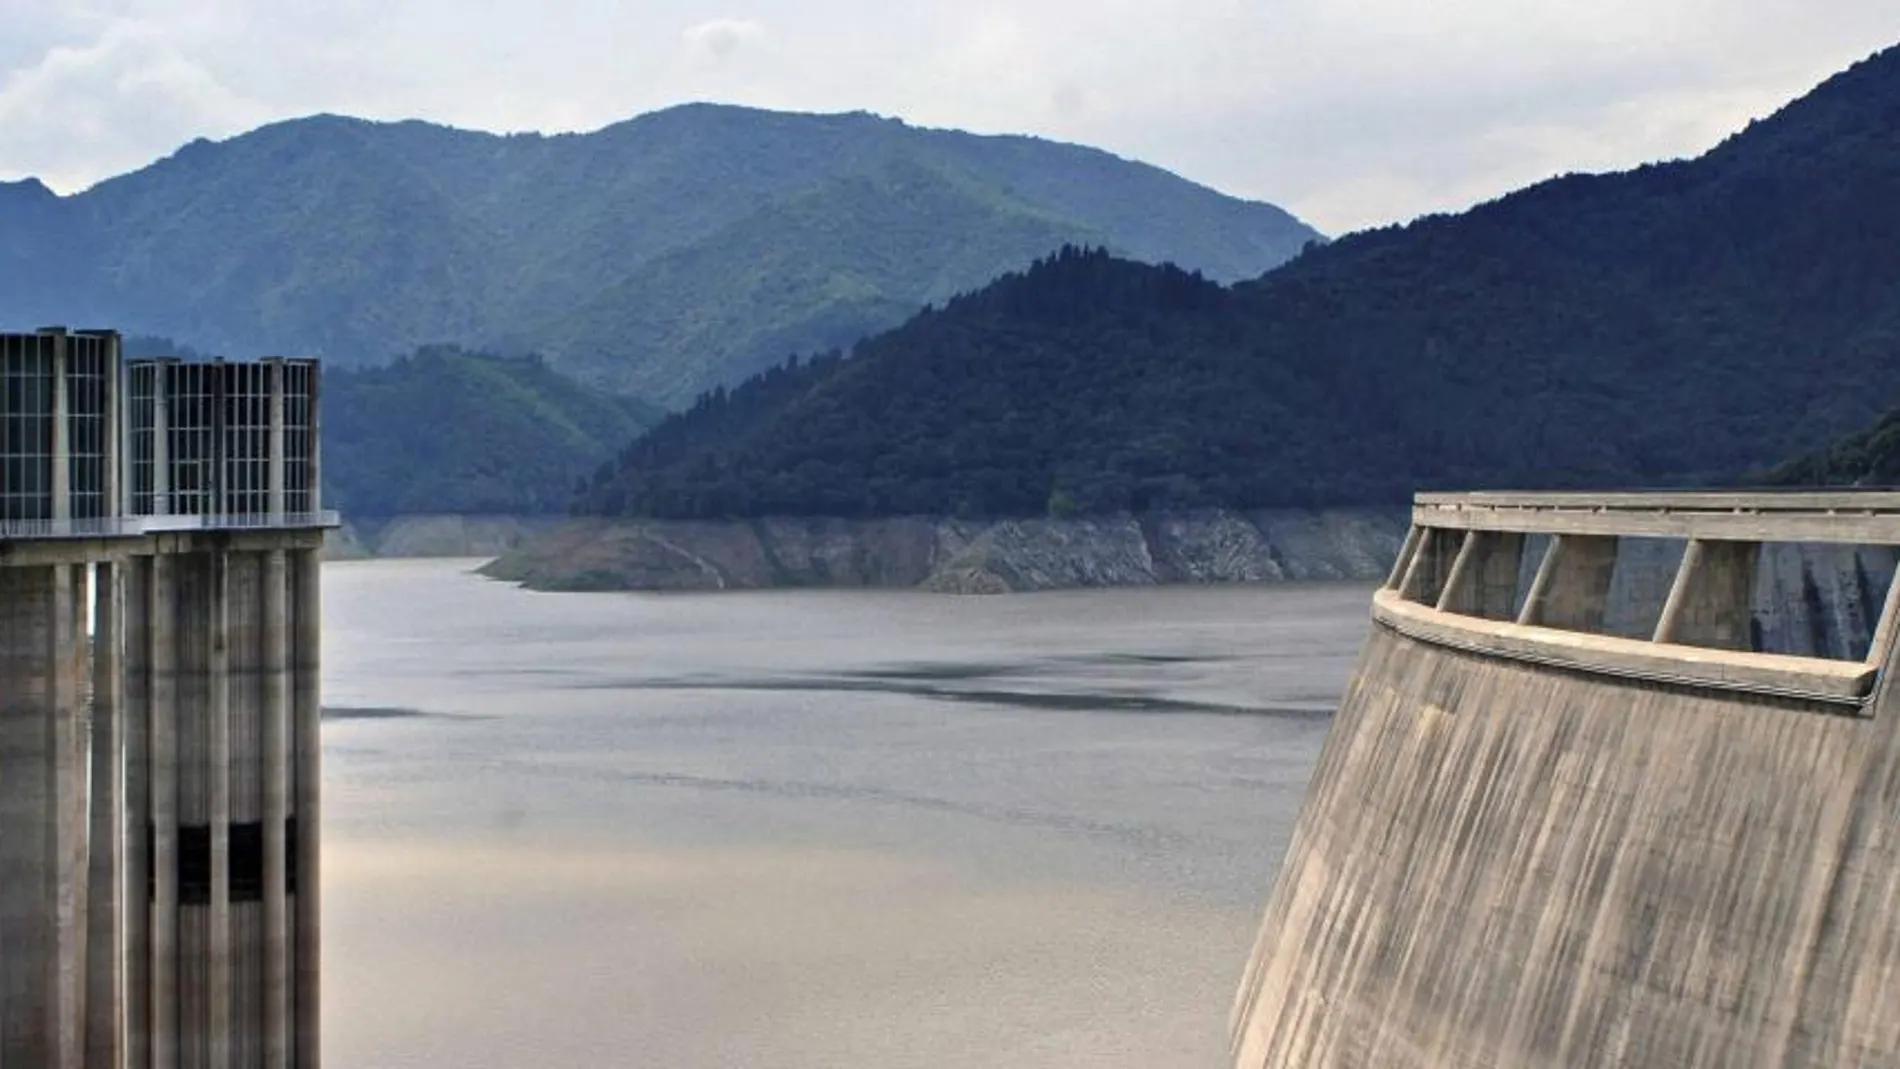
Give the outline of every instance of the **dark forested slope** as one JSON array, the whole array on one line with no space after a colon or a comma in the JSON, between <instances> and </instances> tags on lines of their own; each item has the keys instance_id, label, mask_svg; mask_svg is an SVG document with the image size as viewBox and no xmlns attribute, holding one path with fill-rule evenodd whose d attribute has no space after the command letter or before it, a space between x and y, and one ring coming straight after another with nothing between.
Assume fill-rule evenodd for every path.
<instances>
[{"instance_id":1,"label":"dark forested slope","mask_svg":"<svg viewBox=\"0 0 1900 1069\"><path fill-rule=\"evenodd\" d=\"M1869 420L1900 396L1900 75L1900 50L1887 50L1699 158L1620 174L1558 178L1465 213L1348 237L1232 291L1177 271L1072 251L861 345L857 358L776 371L668 421L595 476L582 510L672 516L942 512L992 513L1395 501L1418 487L1653 485L1718 479L1777 460Z\"/></svg>"},{"instance_id":2,"label":"dark forested slope","mask_svg":"<svg viewBox=\"0 0 1900 1069\"><path fill-rule=\"evenodd\" d=\"M1694 160L1646 167L1624 174L1557 178L1464 214L1349 237L1241 290L1251 314L1279 335L1263 352L1333 372L1359 426L1380 426L1402 443L1440 453L1443 478L1484 479L1520 457L1627 481L1720 476L1783 456L1866 421L1894 400L1900 367L1900 129L1900 51L1888 49ZM1442 419L1445 403L1482 420Z\"/></svg>"},{"instance_id":3,"label":"dark forested slope","mask_svg":"<svg viewBox=\"0 0 1900 1069\"><path fill-rule=\"evenodd\" d=\"M1771 486L1806 487L1833 486L1900 487L1900 407L1886 413L1871 427L1846 436L1824 447L1776 466L1761 481Z\"/></svg>"}]
</instances>

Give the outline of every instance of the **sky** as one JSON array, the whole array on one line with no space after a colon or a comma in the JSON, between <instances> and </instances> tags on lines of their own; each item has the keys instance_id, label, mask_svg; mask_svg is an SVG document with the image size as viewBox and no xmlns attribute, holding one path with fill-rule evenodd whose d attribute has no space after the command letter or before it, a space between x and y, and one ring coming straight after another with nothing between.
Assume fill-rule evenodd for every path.
<instances>
[{"instance_id":1,"label":"sky","mask_svg":"<svg viewBox=\"0 0 1900 1069\"><path fill-rule=\"evenodd\" d=\"M195 137L225 138L274 120L322 112L386 119L416 118L492 132L587 130L675 103L713 101L801 111L870 111L922 125L1050 136L1145 160L1228 193L1281 205L1330 234L1466 207L1556 173L1615 169L1698 153L1857 60L1900 40L1900 10L1886 0L772 0L0 0L0 180L36 176L63 193L147 164Z\"/></svg>"}]
</instances>

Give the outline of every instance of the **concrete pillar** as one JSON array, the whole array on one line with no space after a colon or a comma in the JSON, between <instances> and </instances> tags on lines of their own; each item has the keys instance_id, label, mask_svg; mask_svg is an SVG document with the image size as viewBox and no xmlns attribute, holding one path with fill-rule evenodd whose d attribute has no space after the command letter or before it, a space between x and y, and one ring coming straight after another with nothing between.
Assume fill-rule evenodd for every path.
<instances>
[{"instance_id":1,"label":"concrete pillar","mask_svg":"<svg viewBox=\"0 0 1900 1069\"><path fill-rule=\"evenodd\" d=\"M51 760L55 691L52 666L56 643L50 627L55 591L53 568L0 568L0 874L0 962L0 1066L12 1067L51 1064L55 1051L47 1025L50 1016L53 887L48 833L54 805Z\"/></svg>"},{"instance_id":2,"label":"concrete pillar","mask_svg":"<svg viewBox=\"0 0 1900 1069\"><path fill-rule=\"evenodd\" d=\"M317 549L300 549L291 553L292 584L292 724L295 777L293 807L297 836L294 846L296 876L294 909L295 931L293 955L294 971L295 1069L320 1069L320 799L321 751L319 734L321 649L320 561Z\"/></svg>"},{"instance_id":3,"label":"concrete pillar","mask_svg":"<svg viewBox=\"0 0 1900 1069\"><path fill-rule=\"evenodd\" d=\"M1409 529L1392 569L1384 585L1385 590L1400 590L1420 544L1422 528L1414 523Z\"/></svg>"},{"instance_id":4,"label":"concrete pillar","mask_svg":"<svg viewBox=\"0 0 1900 1069\"><path fill-rule=\"evenodd\" d=\"M177 891L174 972L177 1039L176 1055L180 1069L201 1069L228 1064L213 1059L223 1042L219 1035L218 993L224 988L218 977L225 963L218 922L223 921L219 825L224 753L220 743L223 702L216 697L222 677L218 674L218 573L215 553L198 552L167 557L175 578L176 613L174 618L177 799Z\"/></svg>"},{"instance_id":5,"label":"concrete pillar","mask_svg":"<svg viewBox=\"0 0 1900 1069\"><path fill-rule=\"evenodd\" d=\"M222 550L209 554L203 564L209 584L204 604L207 616L198 623L207 627L203 715L207 716L206 737L208 750L204 764L209 805L207 815L210 834L210 900L206 946L205 1025L209 1066L222 1068L231 1064L232 1031L231 1008L232 956L230 882L231 777L232 765L230 691L230 555Z\"/></svg>"},{"instance_id":6,"label":"concrete pillar","mask_svg":"<svg viewBox=\"0 0 1900 1069\"><path fill-rule=\"evenodd\" d=\"M1759 543L1690 540L1654 633L1654 641L1735 650L1752 649L1752 598L1759 557Z\"/></svg>"},{"instance_id":7,"label":"concrete pillar","mask_svg":"<svg viewBox=\"0 0 1900 1069\"><path fill-rule=\"evenodd\" d=\"M63 795L62 825L73 832L62 844L61 870L72 874L62 905L63 919L69 916L72 935L61 964L67 1018L64 1025L71 1030L70 1042L76 1064L85 1060L89 953L91 840L89 815L92 672L93 661L88 626L92 567L89 563L68 565L67 674L73 685L73 714L65 739L66 756L63 764L71 778L71 791Z\"/></svg>"},{"instance_id":8,"label":"concrete pillar","mask_svg":"<svg viewBox=\"0 0 1900 1069\"><path fill-rule=\"evenodd\" d=\"M83 916L79 913L84 875L83 782L76 739L81 731L76 657L73 650L72 565L0 568L0 874L0 1028L0 1065L79 1069L83 1052L80 1015L83 981Z\"/></svg>"},{"instance_id":9,"label":"concrete pillar","mask_svg":"<svg viewBox=\"0 0 1900 1069\"><path fill-rule=\"evenodd\" d=\"M80 1069L84 1055L84 1023L87 848L86 792L88 781L86 757L87 714L84 706L88 684L84 677L90 661L85 652L85 565L55 565L63 590L56 600L55 624L62 642L55 655L60 665L56 674L57 702L54 721L56 816L53 826L57 900L55 966L57 1007L54 1014L58 1051L51 1065Z\"/></svg>"},{"instance_id":10,"label":"concrete pillar","mask_svg":"<svg viewBox=\"0 0 1900 1069\"><path fill-rule=\"evenodd\" d=\"M290 578L286 551L277 548L266 553L262 581L262 613L259 658L262 692L262 821L263 869L262 890L264 955L263 998L264 1062L266 1069L287 1069L291 1064L292 1011L290 961L291 932L286 891L287 832L292 784L291 759L290 663L288 616ZM273 420L281 430L281 388L273 405ZM281 506L281 479L273 487L274 500ZM274 382L281 384L281 364Z\"/></svg>"},{"instance_id":11,"label":"concrete pillar","mask_svg":"<svg viewBox=\"0 0 1900 1069\"><path fill-rule=\"evenodd\" d=\"M1618 552L1618 541L1615 536L1553 535L1519 614L1519 623L1600 634L1603 627L1610 587Z\"/></svg>"},{"instance_id":12,"label":"concrete pillar","mask_svg":"<svg viewBox=\"0 0 1900 1069\"><path fill-rule=\"evenodd\" d=\"M1426 586L1426 578L1424 574L1428 567L1427 559L1432 550L1433 544L1438 538L1437 529L1415 525L1412 534L1417 538L1407 537L1413 544L1406 566L1397 586L1400 597L1405 600L1418 601Z\"/></svg>"},{"instance_id":13,"label":"concrete pillar","mask_svg":"<svg viewBox=\"0 0 1900 1069\"><path fill-rule=\"evenodd\" d=\"M119 1069L124 1031L125 984L123 970L125 955L124 810L123 610L122 567L110 561L95 565L92 694L91 775L86 1004L87 1009L86 1060L87 1069Z\"/></svg>"},{"instance_id":14,"label":"concrete pillar","mask_svg":"<svg viewBox=\"0 0 1900 1069\"><path fill-rule=\"evenodd\" d=\"M217 712L214 708L215 567L212 554L199 552L170 557L176 580L177 612L175 625L178 797L178 885L176 967L178 1058L180 1069L211 1069L215 1043L213 996L220 961L214 941L214 911L217 905L216 817L219 767Z\"/></svg>"},{"instance_id":15,"label":"concrete pillar","mask_svg":"<svg viewBox=\"0 0 1900 1069\"><path fill-rule=\"evenodd\" d=\"M1401 598L1426 605L1436 605L1446 585L1455 562L1463 547L1463 532L1451 529L1423 528L1418 545L1400 587Z\"/></svg>"},{"instance_id":16,"label":"concrete pillar","mask_svg":"<svg viewBox=\"0 0 1900 1069\"><path fill-rule=\"evenodd\" d=\"M1450 611L1452 605L1461 600L1462 590L1467 584L1467 575L1471 570L1473 560L1480 542L1480 531L1468 530L1458 537L1458 550L1446 575L1438 595L1432 604L1441 611Z\"/></svg>"},{"instance_id":17,"label":"concrete pillar","mask_svg":"<svg viewBox=\"0 0 1900 1069\"><path fill-rule=\"evenodd\" d=\"M267 721L266 696L270 681L265 648L268 552L233 552L228 554L226 591L228 648L229 790L230 845L228 862L230 967L229 1032L232 1064L252 1069L266 1063L266 986L268 940L265 930L264 850L266 777L263 735Z\"/></svg>"},{"instance_id":18,"label":"concrete pillar","mask_svg":"<svg viewBox=\"0 0 1900 1069\"><path fill-rule=\"evenodd\" d=\"M1501 620L1513 618L1518 577L1522 567L1524 536L1518 533L1474 530L1467 532L1437 603L1440 610Z\"/></svg>"},{"instance_id":19,"label":"concrete pillar","mask_svg":"<svg viewBox=\"0 0 1900 1069\"><path fill-rule=\"evenodd\" d=\"M147 1069L152 1055L150 1042L152 859L150 847L151 807L151 726L152 557L138 556L126 562L122 584L125 610L122 647L124 651L122 736L124 748L124 807L120 824L123 847L122 885L124 937L124 1015L123 1064L130 1069Z\"/></svg>"},{"instance_id":20,"label":"concrete pillar","mask_svg":"<svg viewBox=\"0 0 1900 1069\"><path fill-rule=\"evenodd\" d=\"M150 1069L178 1069L177 1053L180 1034L178 987L179 911L178 864L180 773L178 754L177 675L178 574L174 557L163 555L153 557L150 572L149 688L150 692L150 794L153 888L150 916Z\"/></svg>"}]
</instances>

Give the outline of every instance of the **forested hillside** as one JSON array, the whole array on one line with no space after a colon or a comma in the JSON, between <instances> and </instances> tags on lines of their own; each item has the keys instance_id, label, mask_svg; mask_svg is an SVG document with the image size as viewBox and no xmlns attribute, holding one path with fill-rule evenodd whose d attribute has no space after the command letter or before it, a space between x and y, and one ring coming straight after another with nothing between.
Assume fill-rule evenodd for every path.
<instances>
[{"instance_id":1,"label":"forested hillside","mask_svg":"<svg viewBox=\"0 0 1900 1069\"><path fill-rule=\"evenodd\" d=\"M332 370L324 376L323 457L329 504L353 515L381 517L418 513L482 513L537 514L563 511L580 476L658 417L654 410L564 377L538 358L506 358L432 346L384 367Z\"/></svg>"},{"instance_id":2,"label":"forested hillside","mask_svg":"<svg viewBox=\"0 0 1900 1069\"><path fill-rule=\"evenodd\" d=\"M505 358L447 347L427 347L384 366L354 368L325 365L322 382L322 454L325 504L354 518L441 513L533 515L564 512L579 478L661 417L659 410L571 380L537 358ZM128 337L123 345L127 355L206 359L206 354L160 337Z\"/></svg>"},{"instance_id":3,"label":"forested hillside","mask_svg":"<svg viewBox=\"0 0 1900 1069\"><path fill-rule=\"evenodd\" d=\"M857 357L786 368L700 400L597 473L578 507L587 512L675 517L930 512L1009 515L1054 511L1397 502L1419 487L1568 487L1678 484L1731 479L1868 422L1900 396L1900 71L1900 50L1885 51L1699 158L1614 175L1561 177L1459 215L1350 236L1232 290L1181 272L1073 250L859 346Z\"/></svg>"},{"instance_id":4,"label":"forested hillside","mask_svg":"<svg viewBox=\"0 0 1900 1069\"><path fill-rule=\"evenodd\" d=\"M1074 241L1097 242L1138 260L1179 262L1228 280L1254 276L1286 260L1317 234L1276 207L1226 197L1156 168L1086 148L1035 139L920 129L867 115L802 115L698 104L649 114L587 134L494 136L414 122L384 124L327 115L273 124L224 142L196 141L150 166L64 198L33 182L0 184L0 310L17 322L107 323L220 352L301 352L341 363L376 362L437 342L544 355L557 368L622 391L675 405L797 353L847 344Z\"/></svg>"},{"instance_id":5,"label":"forested hillside","mask_svg":"<svg viewBox=\"0 0 1900 1069\"><path fill-rule=\"evenodd\" d=\"M1900 487L1900 407L1886 413L1871 427L1846 436L1827 446L1774 467L1762 481L1769 485L1791 487L1859 486Z\"/></svg>"}]
</instances>

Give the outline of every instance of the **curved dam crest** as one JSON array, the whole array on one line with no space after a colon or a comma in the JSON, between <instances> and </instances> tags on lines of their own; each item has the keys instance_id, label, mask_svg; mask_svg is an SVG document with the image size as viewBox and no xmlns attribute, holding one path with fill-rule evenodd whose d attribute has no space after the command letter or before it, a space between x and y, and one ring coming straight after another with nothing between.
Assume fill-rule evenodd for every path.
<instances>
[{"instance_id":1,"label":"curved dam crest","mask_svg":"<svg viewBox=\"0 0 1900 1069\"><path fill-rule=\"evenodd\" d=\"M1888 621L1863 660L1764 651L1744 623L1756 598L1755 555L1743 540L1698 537L1699 517L1683 521L1692 545L1652 620L1658 642L1603 636L1610 568L1589 569L1588 540L1566 538L1573 584L1524 582L1523 518L1493 513L1423 547L1416 531L1391 585L1375 598L1375 625L1333 725L1233 1009L1236 1067L1900 1066L1900 698ZM1536 572L1563 575L1562 554L1548 550ZM1562 661L1565 650L1597 650L1596 662ZM1445 518L1420 502L1419 529ZM1566 613L1571 634L1537 620Z\"/></svg>"}]
</instances>

